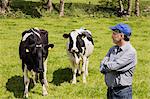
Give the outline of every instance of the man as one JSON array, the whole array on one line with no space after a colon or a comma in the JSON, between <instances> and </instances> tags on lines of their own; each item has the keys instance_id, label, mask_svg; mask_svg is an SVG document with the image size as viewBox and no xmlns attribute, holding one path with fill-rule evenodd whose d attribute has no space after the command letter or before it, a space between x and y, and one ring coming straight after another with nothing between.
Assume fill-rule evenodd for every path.
<instances>
[{"instance_id":1,"label":"man","mask_svg":"<svg viewBox=\"0 0 150 99\"><path fill-rule=\"evenodd\" d=\"M105 76L105 80L106 84L108 87L107 94L107 98L110 99L132 99L132 80L133 74L135 67L135 66L137 62L136 51L132 46L130 43L131 29L127 24L121 23L109 28L113 31L112 36L113 42L115 45L111 48L110 49L107 54L102 61L100 65L100 72L104 74Z\"/></svg>"}]
</instances>

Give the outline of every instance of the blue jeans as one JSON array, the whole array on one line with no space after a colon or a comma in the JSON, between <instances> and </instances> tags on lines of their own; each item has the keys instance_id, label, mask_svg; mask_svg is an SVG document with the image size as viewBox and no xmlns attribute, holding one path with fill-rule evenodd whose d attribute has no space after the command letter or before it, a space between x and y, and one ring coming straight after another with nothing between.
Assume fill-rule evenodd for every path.
<instances>
[{"instance_id":1,"label":"blue jeans","mask_svg":"<svg viewBox=\"0 0 150 99\"><path fill-rule=\"evenodd\" d=\"M132 99L132 86L128 86L124 87L122 85L122 87L108 88L107 91L107 99Z\"/></svg>"}]
</instances>

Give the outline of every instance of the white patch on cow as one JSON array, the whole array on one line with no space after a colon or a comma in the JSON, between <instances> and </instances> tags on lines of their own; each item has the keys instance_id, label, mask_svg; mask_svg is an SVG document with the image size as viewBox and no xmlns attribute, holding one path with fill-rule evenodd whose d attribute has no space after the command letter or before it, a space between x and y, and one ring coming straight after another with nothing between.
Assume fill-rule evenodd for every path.
<instances>
[{"instance_id":1,"label":"white patch on cow","mask_svg":"<svg viewBox=\"0 0 150 99\"><path fill-rule=\"evenodd\" d=\"M74 31L73 30L70 34L71 37L73 41L73 46L71 50L72 51L78 52L78 50L76 46L76 43L75 43L77 39L76 39L78 35L78 32Z\"/></svg>"},{"instance_id":2,"label":"white patch on cow","mask_svg":"<svg viewBox=\"0 0 150 99\"><path fill-rule=\"evenodd\" d=\"M36 34L40 39L41 37L39 33L38 33L32 29L31 29L34 34Z\"/></svg>"},{"instance_id":3,"label":"white patch on cow","mask_svg":"<svg viewBox=\"0 0 150 99\"><path fill-rule=\"evenodd\" d=\"M42 44L38 44L40 45L36 45L36 47L42 47Z\"/></svg>"},{"instance_id":4,"label":"white patch on cow","mask_svg":"<svg viewBox=\"0 0 150 99\"><path fill-rule=\"evenodd\" d=\"M44 62L44 75L45 85L48 86L47 77L46 79L47 67L47 58ZM43 58L43 60L44 60L44 59Z\"/></svg>"},{"instance_id":5,"label":"white patch on cow","mask_svg":"<svg viewBox=\"0 0 150 99\"><path fill-rule=\"evenodd\" d=\"M24 97L28 98L28 88L30 81L29 77L28 76L28 70L26 65L25 64L23 75L24 73L24 80L25 88L24 93Z\"/></svg>"},{"instance_id":6,"label":"white patch on cow","mask_svg":"<svg viewBox=\"0 0 150 99\"><path fill-rule=\"evenodd\" d=\"M36 85L36 77L37 73L32 70L31 71L32 77L31 77L33 80L34 85Z\"/></svg>"},{"instance_id":7,"label":"white patch on cow","mask_svg":"<svg viewBox=\"0 0 150 99\"><path fill-rule=\"evenodd\" d=\"M42 86L42 95L44 96L48 95L47 89L48 85L47 78L46 79L47 67L47 58L45 61L43 58L44 62L44 79L43 80L44 84Z\"/></svg>"},{"instance_id":8,"label":"white patch on cow","mask_svg":"<svg viewBox=\"0 0 150 99\"><path fill-rule=\"evenodd\" d=\"M73 67L73 79L72 84L76 84L76 78L77 68L75 67ZM74 65L75 65L75 64L74 63Z\"/></svg>"},{"instance_id":9,"label":"white patch on cow","mask_svg":"<svg viewBox=\"0 0 150 99\"><path fill-rule=\"evenodd\" d=\"M87 32L91 35L93 34L88 30L83 29L85 28L79 28L81 29L76 29L74 30L80 34L85 33L83 32Z\"/></svg>"},{"instance_id":10,"label":"white patch on cow","mask_svg":"<svg viewBox=\"0 0 150 99\"><path fill-rule=\"evenodd\" d=\"M47 96L48 94L46 87L45 83L44 85L43 83L42 90L42 94L43 96Z\"/></svg>"},{"instance_id":11,"label":"white patch on cow","mask_svg":"<svg viewBox=\"0 0 150 99\"><path fill-rule=\"evenodd\" d=\"M86 36L84 39L83 37L83 39L85 43L86 51L85 52L85 56L89 56L93 53L94 47L94 46L91 41L88 40Z\"/></svg>"},{"instance_id":12,"label":"white patch on cow","mask_svg":"<svg viewBox=\"0 0 150 99\"><path fill-rule=\"evenodd\" d=\"M22 41L26 41L26 40L29 36L33 34L34 33L27 33L22 37Z\"/></svg>"},{"instance_id":13,"label":"white patch on cow","mask_svg":"<svg viewBox=\"0 0 150 99\"><path fill-rule=\"evenodd\" d=\"M27 33L22 37L22 41L26 41L27 38L34 33L35 34L40 38L41 38L40 34L35 31L32 29L31 28L32 32L31 33ZM39 29L37 27L33 28L39 31Z\"/></svg>"}]
</instances>

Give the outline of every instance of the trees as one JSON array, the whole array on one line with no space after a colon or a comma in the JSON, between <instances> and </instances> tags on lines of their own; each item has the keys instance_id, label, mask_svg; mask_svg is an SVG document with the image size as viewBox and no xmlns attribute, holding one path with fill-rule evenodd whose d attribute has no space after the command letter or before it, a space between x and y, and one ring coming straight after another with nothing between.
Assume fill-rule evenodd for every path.
<instances>
[{"instance_id":1,"label":"trees","mask_svg":"<svg viewBox=\"0 0 150 99\"><path fill-rule=\"evenodd\" d=\"M50 13L51 13L53 9L52 0L42 0L42 2L47 2L46 5L46 7L49 12ZM62 16L64 16L64 0L60 0L60 5L59 14L60 18Z\"/></svg>"},{"instance_id":2,"label":"trees","mask_svg":"<svg viewBox=\"0 0 150 99\"><path fill-rule=\"evenodd\" d=\"M50 14L53 9L52 0L41 0L42 6L49 11Z\"/></svg>"},{"instance_id":3,"label":"trees","mask_svg":"<svg viewBox=\"0 0 150 99\"><path fill-rule=\"evenodd\" d=\"M135 0L135 14L136 16L140 16L140 11L139 4L139 0Z\"/></svg>"},{"instance_id":4,"label":"trees","mask_svg":"<svg viewBox=\"0 0 150 99\"><path fill-rule=\"evenodd\" d=\"M117 8L116 10L117 10L119 16L132 16L130 15L134 13L131 13L134 11L136 16L139 16L140 14L140 7L139 9L140 3L139 5L140 0L134 0L136 1L132 0L101 0L106 3L107 2L106 6L105 4L106 9L109 2L110 3L112 3L112 7L111 4L110 5L110 7L115 8L113 7ZM43 1L39 3L42 5L43 5L44 9L46 9L50 14L54 9L59 12L59 16L62 17L60 16L64 16L64 10L65 4L64 2L66 1L62 0L57 0L60 1L59 9L57 5L58 4L54 4L53 5L52 0L40 0ZM2 14L8 12L9 12L10 8L9 10L9 6L10 0L0 0L0 13ZM135 9L133 10L132 4L135 4ZM13 11L13 8L10 10ZM12 0L12 2L14 1L16 0ZM119 11L118 11L118 7L119 7ZM26 2L24 0L22 1ZM12 8L12 5L11 6Z\"/></svg>"},{"instance_id":5,"label":"trees","mask_svg":"<svg viewBox=\"0 0 150 99\"><path fill-rule=\"evenodd\" d=\"M60 12L59 16L64 16L64 0L60 0Z\"/></svg>"},{"instance_id":6,"label":"trees","mask_svg":"<svg viewBox=\"0 0 150 99\"><path fill-rule=\"evenodd\" d=\"M0 13L2 13L2 14L7 12L8 11L9 11L8 5L9 7L9 0L0 0Z\"/></svg>"},{"instance_id":7,"label":"trees","mask_svg":"<svg viewBox=\"0 0 150 99\"><path fill-rule=\"evenodd\" d=\"M132 5L133 1L132 0L128 0L127 3L127 8L125 11L125 6L124 1L127 1L125 0L118 0L119 6L119 12L120 16L127 15L127 16L131 16L132 9ZM135 0L135 15L138 16L140 15L139 2L139 0Z\"/></svg>"},{"instance_id":8,"label":"trees","mask_svg":"<svg viewBox=\"0 0 150 99\"><path fill-rule=\"evenodd\" d=\"M123 13L124 9L123 3L122 0L118 0L119 6L120 10L119 8L119 13Z\"/></svg>"},{"instance_id":9,"label":"trees","mask_svg":"<svg viewBox=\"0 0 150 99\"><path fill-rule=\"evenodd\" d=\"M128 0L128 3L127 14L128 15L130 16L132 11L132 0Z\"/></svg>"},{"instance_id":10,"label":"trees","mask_svg":"<svg viewBox=\"0 0 150 99\"><path fill-rule=\"evenodd\" d=\"M52 9L53 11L52 0L48 0L47 3L47 9L51 14Z\"/></svg>"}]
</instances>

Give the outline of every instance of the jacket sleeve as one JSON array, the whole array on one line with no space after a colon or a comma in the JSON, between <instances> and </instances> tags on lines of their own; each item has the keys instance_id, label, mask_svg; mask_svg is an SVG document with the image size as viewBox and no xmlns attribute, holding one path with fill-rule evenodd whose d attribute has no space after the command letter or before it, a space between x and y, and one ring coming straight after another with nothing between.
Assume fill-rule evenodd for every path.
<instances>
[{"instance_id":1,"label":"jacket sleeve","mask_svg":"<svg viewBox=\"0 0 150 99\"><path fill-rule=\"evenodd\" d=\"M106 67L104 63L106 62L104 61L108 61L109 57L105 56L107 57L104 57L104 58L100 64L100 72L104 74L108 72L108 68L107 70Z\"/></svg>"},{"instance_id":2,"label":"jacket sleeve","mask_svg":"<svg viewBox=\"0 0 150 99\"><path fill-rule=\"evenodd\" d=\"M120 72L126 71L133 67L134 65L135 67L136 61L136 54L132 51L130 52L128 52L124 53L124 55L120 57L121 58L114 60L116 61L108 61L104 63L105 67L106 65L108 69L112 71L113 70L118 71L122 71Z\"/></svg>"}]
</instances>

